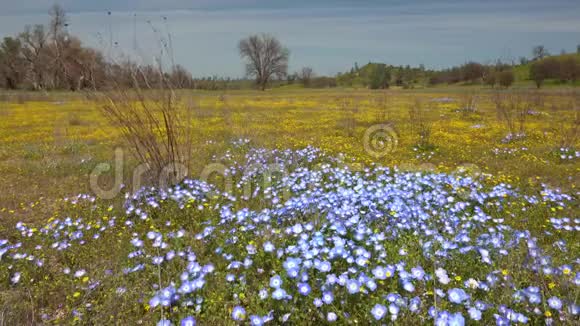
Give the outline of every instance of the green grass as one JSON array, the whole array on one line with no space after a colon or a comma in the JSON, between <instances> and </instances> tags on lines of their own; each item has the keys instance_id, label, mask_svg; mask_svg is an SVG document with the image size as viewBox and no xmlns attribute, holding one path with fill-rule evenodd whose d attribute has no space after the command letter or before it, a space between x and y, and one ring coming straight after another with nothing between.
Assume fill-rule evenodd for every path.
<instances>
[{"instance_id":1,"label":"green grass","mask_svg":"<svg viewBox=\"0 0 580 326\"><path fill-rule=\"evenodd\" d=\"M7 324L46 323L51 324L151 324L168 315L175 322L188 315L195 315L200 324L234 324L230 317L233 306L242 305L250 312L264 315L275 309L275 325L287 312L295 324L326 323L325 312L349 312L362 324L370 319L369 309L384 301L378 294L351 297L340 291L336 295L346 301L318 314L311 297L306 301L292 288L295 300L288 302L258 300L258 290L270 279L270 269L283 274L282 262L259 251L253 263L267 271L261 274L254 269L236 274L245 276L245 282L226 283L227 263L214 252L219 247L242 261L250 243L259 248L268 240L285 247L297 239L284 236L284 228L316 221L319 226L333 220L319 211L296 211L297 217L260 225L256 233L233 222L219 224L224 206L235 212L275 209L270 196L259 192L255 198L233 202L209 192L182 205L171 200L157 198L160 208L146 207L147 220L126 212L125 198L70 201L79 193L93 194L88 177L102 163L114 164L114 147L125 146L117 129L107 123L93 104L84 100L82 94L52 93L47 96L20 92L5 95L9 102L0 102L0 173L4 179L0 194L0 239L23 243L21 250L43 260L42 268L30 261L2 258L0 304L5 312L1 321ZM249 148L300 149L308 145L323 149L329 155L310 162L299 160L288 165L289 172L297 168L317 170L322 162L342 166L331 159L345 153L349 167L358 178L362 167L377 169L373 164L411 171L433 171L456 174L463 165L476 175L482 174L482 192L506 183L521 193L542 199L536 204L520 196L501 196L480 208L498 221L487 222L470 232L474 237L502 225L530 232L557 268L569 263L577 273L578 233L555 230L547 218L578 217L577 199L548 201L542 194L544 184L576 196L580 167L577 159L562 159L554 152L564 145L579 150L578 138L568 137L567 131L573 128L579 99L566 88L550 88L540 91L543 100L532 103L539 114L526 116L526 139L504 145L501 140L507 135L506 122L499 119L493 103L494 91L475 86L452 86L430 89L377 91L348 89L313 90L296 87L266 91L180 92L195 102L192 177L197 179L211 162L229 167L244 164ZM482 280L491 272L501 274L506 286L472 294L482 300L511 304L511 289L537 285L542 288L541 316L530 317L534 324L543 322L547 310L571 325L576 320L564 311L546 309L546 300L554 295L574 302L578 293L568 274L542 275L523 268L529 259L524 243L504 257L496 253L492 266L481 263L479 255L454 255L439 262L449 271L452 283L442 288L460 287L467 278ZM178 278L187 262L177 259L160 269L148 263L142 273L125 275L122 270L140 261L127 258L133 237L144 239L150 230L167 235L182 229L188 234L183 238L164 238L175 251L191 249L201 264L215 263L216 271L199 294L205 300L200 309L180 306L165 310L148 306L156 290L153 285L167 286ZM390 264L405 259L408 269L419 264L431 275L436 265L422 255L425 237L410 229L382 242ZM376 124L390 124L398 145L385 156L374 157L365 149L364 132ZM431 130L428 152L423 155L414 150L419 142L418 122L409 119L409 108L420 101ZM81 225L87 243L72 242L70 250L56 250L52 245L78 231ZM401 211L391 208L384 210L388 218L370 224L371 231L385 229ZM136 162L126 150L123 180L130 187ZM433 283L416 283L425 305L432 304ZM404 313L397 322L404 325L426 322L426 310L419 317ZM379 293L404 292L399 282L387 281L379 285ZM311 190L327 185L336 187L329 172L319 184L309 178ZM212 237L203 242L194 238L209 225L217 227ZM476 96L476 113L460 111L469 96ZM114 183L114 171L107 171L99 180L103 187ZM464 200L464 189L452 190L449 185L442 185L458 201ZM76 278L61 271L68 267L74 272L84 268L87 277ZM58 239L53 235L67 217L81 222L63 226ZM440 308L452 311L466 311L442 300ZM150 256L159 255L160 250L148 242L145 248ZM240 146L231 143L240 138L251 139L250 145ZM22 272L19 285L10 284L15 271ZM553 243L564 239L568 251L560 251ZM494 323L493 311L484 314L485 324ZM15 230L18 221L24 221L29 229ZM216 175L210 180L223 187L223 179ZM513 304L513 308L527 312L525 304ZM349 265L336 264L332 267L341 272ZM262 178L256 175L250 185L261 184ZM427 186L406 201L432 189ZM321 230L326 237L335 234L329 229ZM400 247L408 249L406 257L399 253ZM451 103L434 101L452 97ZM234 183L242 181L239 174L234 176ZM228 151L232 157L220 159ZM347 239L356 238L350 230ZM313 285L315 295L322 295ZM473 209L479 204L469 201ZM354 188L354 184L339 187Z\"/></svg>"}]
</instances>

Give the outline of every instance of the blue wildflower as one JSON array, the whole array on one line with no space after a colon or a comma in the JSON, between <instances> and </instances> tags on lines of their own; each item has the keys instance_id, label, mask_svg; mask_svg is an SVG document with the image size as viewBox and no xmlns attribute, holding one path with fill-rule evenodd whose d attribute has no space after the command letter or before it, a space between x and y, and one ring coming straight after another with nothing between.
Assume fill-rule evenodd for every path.
<instances>
[{"instance_id":1,"label":"blue wildflower","mask_svg":"<svg viewBox=\"0 0 580 326\"><path fill-rule=\"evenodd\" d=\"M324 303L328 305L332 303L334 299L333 293L329 291L327 291L323 293L322 300Z\"/></svg>"},{"instance_id":2,"label":"blue wildflower","mask_svg":"<svg viewBox=\"0 0 580 326\"><path fill-rule=\"evenodd\" d=\"M171 321L164 319L162 319L158 321L157 326L172 326L172 325Z\"/></svg>"},{"instance_id":3,"label":"blue wildflower","mask_svg":"<svg viewBox=\"0 0 580 326\"><path fill-rule=\"evenodd\" d=\"M263 246L265 252L273 252L275 249L274 245L269 241L267 242L265 242Z\"/></svg>"},{"instance_id":4,"label":"blue wildflower","mask_svg":"<svg viewBox=\"0 0 580 326\"><path fill-rule=\"evenodd\" d=\"M407 281L406 280L403 284L403 288L407 291L409 292L413 292L415 291L415 287L411 282Z\"/></svg>"},{"instance_id":5,"label":"blue wildflower","mask_svg":"<svg viewBox=\"0 0 580 326\"><path fill-rule=\"evenodd\" d=\"M346 285L348 292L348 293L353 294L358 293L360 290L361 285L360 284L357 280L351 279L352 280L348 280Z\"/></svg>"},{"instance_id":6,"label":"blue wildflower","mask_svg":"<svg viewBox=\"0 0 580 326\"><path fill-rule=\"evenodd\" d=\"M376 266L372 271L373 274L375 278L380 280L384 280L387 278L386 273L386 269L380 266Z\"/></svg>"},{"instance_id":7,"label":"blue wildflower","mask_svg":"<svg viewBox=\"0 0 580 326\"><path fill-rule=\"evenodd\" d=\"M259 326L264 325L264 319L260 316L256 315L252 315L248 318L250 318L250 324L254 326Z\"/></svg>"},{"instance_id":8,"label":"blue wildflower","mask_svg":"<svg viewBox=\"0 0 580 326\"><path fill-rule=\"evenodd\" d=\"M381 320L385 315L387 311L387 309L385 306L378 304L377 304L372 308L371 312L375 320Z\"/></svg>"},{"instance_id":9,"label":"blue wildflower","mask_svg":"<svg viewBox=\"0 0 580 326\"><path fill-rule=\"evenodd\" d=\"M338 316L333 312L329 312L327 315L327 320L328 322L332 322L336 321Z\"/></svg>"},{"instance_id":10,"label":"blue wildflower","mask_svg":"<svg viewBox=\"0 0 580 326\"><path fill-rule=\"evenodd\" d=\"M181 320L180 325L183 326L194 326L196 325L196 321L194 317L190 316Z\"/></svg>"},{"instance_id":11,"label":"blue wildflower","mask_svg":"<svg viewBox=\"0 0 580 326\"><path fill-rule=\"evenodd\" d=\"M270 278L270 287L275 288L279 288L283 283L283 282L280 276L276 275Z\"/></svg>"},{"instance_id":12,"label":"blue wildflower","mask_svg":"<svg viewBox=\"0 0 580 326\"><path fill-rule=\"evenodd\" d=\"M300 294L305 296L309 294L311 291L311 287L306 283L299 283L298 286L298 290Z\"/></svg>"},{"instance_id":13,"label":"blue wildflower","mask_svg":"<svg viewBox=\"0 0 580 326\"><path fill-rule=\"evenodd\" d=\"M465 324L465 320L461 313L457 312L459 313L452 314L449 316L448 321L448 325L451 326L464 326Z\"/></svg>"},{"instance_id":14,"label":"blue wildflower","mask_svg":"<svg viewBox=\"0 0 580 326\"><path fill-rule=\"evenodd\" d=\"M246 315L246 310L241 306L235 306L232 311L232 318L237 321L240 321L245 319Z\"/></svg>"},{"instance_id":15,"label":"blue wildflower","mask_svg":"<svg viewBox=\"0 0 580 326\"><path fill-rule=\"evenodd\" d=\"M267 297L268 299L268 290L266 289L261 289L259 292L259 298L262 300L266 299Z\"/></svg>"},{"instance_id":16,"label":"blue wildflower","mask_svg":"<svg viewBox=\"0 0 580 326\"><path fill-rule=\"evenodd\" d=\"M448 295L449 301L456 304L460 304L468 298L468 296L464 290L456 288L455 288L448 290Z\"/></svg>"},{"instance_id":17,"label":"blue wildflower","mask_svg":"<svg viewBox=\"0 0 580 326\"><path fill-rule=\"evenodd\" d=\"M422 267L418 266L411 269L411 273L414 278L418 280L423 280L424 276L425 276L425 272Z\"/></svg>"},{"instance_id":18,"label":"blue wildflower","mask_svg":"<svg viewBox=\"0 0 580 326\"><path fill-rule=\"evenodd\" d=\"M392 303L391 303L388 308L389 311L391 315L397 315L399 313L400 309L396 304Z\"/></svg>"},{"instance_id":19,"label":"blue wildflower","mask_svg":"<svg viewBox=\"0 0 580 326\"><path fill-rule=\"evenodd\" d=\"M409 303L409 310L414 313L419 311L421 306L421 301L419 297L415 297L411 299Z\"/></svg>"},{"instance_id":20,"label":"blue wildflower","mask_svg":"<svg viewBox=\"0 0 580 326\"><path fill-rule=\"evenodd\" d=\"M330 272L331 268L331 266L330 262L326 261L322 261L324 262L320 262L318 266L318 270L325 273Z\"/></svg>"},{"instance_id":21,"label":"blue wildflower","mask_svg":"<svg viewBox=\"0 0 580 326\"><path fill-rule=\"evenodd\" d=\"M272 298L273 298L276 300L281 300L286 298L287 294L285 290L280 288L277 288L272 294Z\"/></svg>"},{"instance_id":22,"label":"blue wildflower","mask_svg":"<svg viewBox=\"0 0 580 326\"><path fill-rule=\"evenodd\" d=\"M548 299L548 305L553 309L560 310L562 307L562 302L559 298L555 297L552 297Z\"/></svg>"},{"instance_id":23,"label":"blue wildflower","mask_svg":"<svg viewBox=\"0 0 580 326\"><path fill-rule=\"evenodd\" d=\"M468 312L471 319L477 321L481 320L482 316L482 312L478 309L474 307L472 307L468 309Z\"/></svg>"}]
</instances>

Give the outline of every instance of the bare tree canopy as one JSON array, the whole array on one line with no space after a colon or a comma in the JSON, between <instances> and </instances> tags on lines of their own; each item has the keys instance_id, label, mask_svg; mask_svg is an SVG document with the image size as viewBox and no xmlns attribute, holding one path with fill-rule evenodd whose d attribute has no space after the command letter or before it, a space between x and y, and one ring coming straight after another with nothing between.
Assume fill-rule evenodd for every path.
<instances>
[{"instance_id":1,"label":"bare tree canopy","mask_svg":"<svg viewBox=\"0 0 580 326\"><path fill-rule=\"evenodd\" d=\"M273 76L280 78L286 77L288 66L289 50L283 46L278 40L271 35L267 34L253 35L240 41L239 46L240 56L247 61L246 66L246 75L255 77L257 85L264 91L266 87Z\"/></svg>"},{"instance_id":2,"label":"bare tree canopy","mask_svg":"<svg viewBox=\"0 0 580 326\"><path fill-rule=\"evenodd\" d=\"M312 68L310 67L303 67L300 73L299 72L299 77L302 83L305 87L310 87L312 79L313 77L314 79L314 72Z\"/></svg>"},{"instance_id":3,"label":"bare tree canopy","mask_svg":"<svg viewBox=\"0 0 580 326\"><path fill-rule=\"evenodd\" d=\"M53 38L56 39L64 33L64 28L67 24L67 18L66 13L60 5L56 4L49 10L49 15L51 16L50 29Z\"/></svg>"},{"instance_id":4,"label":"bare tree canopy","mask_svg":"<svg viewBox=\"0 0 580 326\"><path fill-rule=\"evenodd\" d=\"M61 6L56 5L49 11L51 18L49 25L26 25L24 31L13 37L6 37L0 40L0 88L41 90L60 89L76 90L91 89L132 88L137 83L157 88L161 81L171 82L173 87L177 88L206 87L215 87L217 80L205 83L195 84L192 76L184 67L175 65L166 74L153 65L139 64L130 60L126 62L117 62L106 58L101 51L83 45L80 39L68 33L67 28L68 24L66 13Z\"/></svg>"},{"instance_id":5,"label":"bare tree canopy","mask_svg":"<svg viewBox=\"0 0 580 326\"><path fill-rule=\"evenodd\" d=\"M44 25L34 25L33 27L29 26L25 26L25 31L18 36L22 43L22 54L29 66L31 83L33 89L44 89L44 79L45 71L49 69L50 64L49 37L45 30Z\"/></svg>"},{"instance_id":6,"label":"bare tree canopy","mask_svg":"<svg viewBox=\"0 0 580 326\"><path fill-rule=\"evenodd\" d=\"M5 37L2 43L0 43L0 76L4 76L2 81L6 88L11 89L16 89L24 76L23 66L24 60L22 56L22 45L19 39L10 37Z\"/></svg>"},{"instance_id":7,"label":"bare tree canopy","mask_svg":"<svg viewBox=\"0 0 580 326\"><path fill-rule=\"evenodd\" d=\"M550 55L547 50L543 45L538 45L533 48L533 59L536 60L540 60Z\"/></svg>"}]
</instances>

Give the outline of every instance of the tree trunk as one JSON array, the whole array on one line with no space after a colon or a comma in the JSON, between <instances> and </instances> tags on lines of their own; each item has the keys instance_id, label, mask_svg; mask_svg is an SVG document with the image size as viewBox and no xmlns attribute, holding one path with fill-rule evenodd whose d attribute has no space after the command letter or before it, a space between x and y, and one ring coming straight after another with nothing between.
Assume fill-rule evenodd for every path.
<instances>
[{"instance_id":1,"label":"tree trunk","mask_svg":"<svg viewBox=\"0 0 580 326\"><path fill-rule=\"evenodd\" d=\"M6 77L6 84L8 88L9 89L13 90L16 89L16 85L14 80L10 77Z\"/></svg>"},{"instance_id":2,"label":"tree trunk","mask_svg":"<svg viewBox=\"0 0 580 326\"><path fill-rule=\"evenodd\" d=\"M268 80L267 76L266 78L263 78L260 83L261 89L262 91L266 91L265 90L267 86Z\"/></svg>"}]
</instances>

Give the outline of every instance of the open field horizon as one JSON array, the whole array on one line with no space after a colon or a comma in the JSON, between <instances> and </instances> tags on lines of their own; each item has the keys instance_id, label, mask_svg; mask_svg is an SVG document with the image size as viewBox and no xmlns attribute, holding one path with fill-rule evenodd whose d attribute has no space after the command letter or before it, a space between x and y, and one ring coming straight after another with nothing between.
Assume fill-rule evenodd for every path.
<instances>
[{"instance_id":1,"label":"open field horizon","mask_svg":"<svg viewBox=\"0 0 580 326\"><path fill-rule=\"evenodd\" d=\"M4 319L9 324L26 324L39 320L44 324L102 324L123 322L164 325L194 320L201 325L253 323L283 324L290 319L301 325L315 322L368 323L386 318L401 324L425 322L432 318L449 325L508 319L494 312L505 304L520 322L560 319L563 324L574 324L578 313L573 290L577 233L579 155L577 130L580 95L576 89L494 90L441 88L417 90L375 90L351 89L208 92L178 91L179 107L191 109L187 124L192 126L191 180L171 188L139 188L145 184L159 186L158 179L143 175L119 129L103 116L100 103L87 93L5 93L0 102L0 173L3 183L0 193L0 233L10 268L0 271L8 282L0 293L1 305L12 307ZM542 247L545 274L537 274L528 261L537 249L520 249L519 238ZM369 235L342 233L356 220ZM293 264L302 264L303 275L296 288ZM433 240L451 248L434 250L427 246ZM294 250L298 244L311 248L298 258ZM336 257L336 250L345 250L358 259ZM272 259L269 251L287 246L276 254L286 258ZM449 225L455 225L465 238L457 239ZM378 263L360 259L359 253L376 257ZM529 296L530 303L512 300L515 295ZM359 297L361 304L334 301ZM332 214L346 214L347 221L333 220ZM343 198L333 206L326 203L336 196ZM313 252L319 252L325 260L312 259ZM328 240L332 249L318 247ZM325 263L337 274L327 274ZM61 296L46 301L57 290ZM537 310L542 299L547 308ZM541 286L544 299L536 296ZM121 181L126 187L115 192ZM476 245L478 253L469 252Z\"/></svg>"},{"instance_id":2,"label":"open field horizon","mask_svg":"<svg viewBox=\"0 0 580 326\"><path fill-rule=\"evenodd\" d=\"M502 145L501 140L507 133L503 122L498 119L491 98L495 93L509 94L519 92L465 87L380 91L353 89L310 90L306 89L259 91L179 91L193 111L197 153L196 164L199 172L191 176L196 177L212 155L230 141L241 138L249 139L258 146L294 148L308 144L328 151L334 154L343 153L367 163L372 161L387 166L399 166L407 164L430 164L444 171L453 169L462 164L474 164L490 173L522 178L539 177L556 186L574 190L579 170L576 164L562 163L556 169L548 168L554 151L563 140L558 129L573 127L577 92L574 88L554 88L531 92L538 95L544 103L531 103L530 108L539 112L537 116L530 115L526 126L534 139ZM59 198L88 190L89 173L100 163L112 163L113 149L125 145L119 133L100 114L96 104L87 98L87 94L61 93L0 92L1 130L1 166L8 185L0 196L10 209L27 204L17 199L22 193L18 185L26 185L29 199L57 194ZM434 158L426 160L417 159L412 151L418 136L413 134L413 125L408 112L416 100L420 100L433 124L433 143L439 152ZM398 145L394 151L377 160L364 151L363 141L364 131L374 124L390 124L396 131ZM490 154L493 149L518 150L524 147L529 149L506 157L479 157L485 153ZM461 113L462 106L468 105L468 101L475 101L477 113ZM514 166L523 158L533 165L522 171ZM127 164L132 165L129 149L125 147ZM208 141L219 142L222 146L207 146ZM206 152L203 146L216 147ZM563 175L575 176L571 178L562 180ZM352 126L346 122L352 118Z\"/></svg>"}]
</instances>

